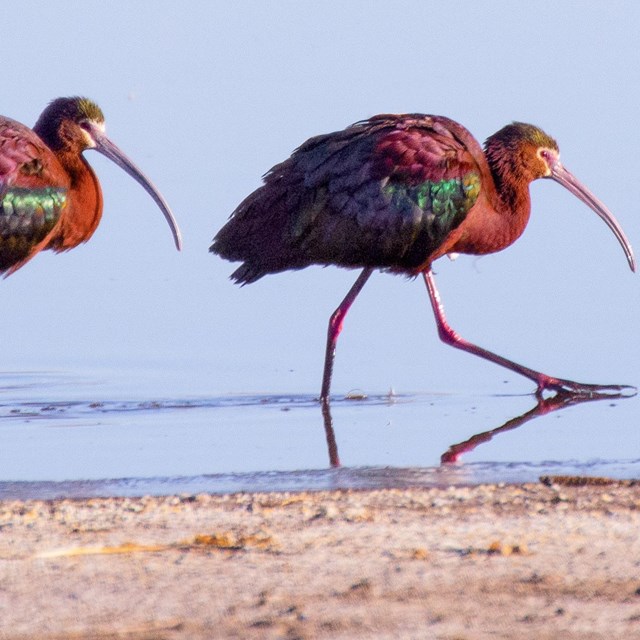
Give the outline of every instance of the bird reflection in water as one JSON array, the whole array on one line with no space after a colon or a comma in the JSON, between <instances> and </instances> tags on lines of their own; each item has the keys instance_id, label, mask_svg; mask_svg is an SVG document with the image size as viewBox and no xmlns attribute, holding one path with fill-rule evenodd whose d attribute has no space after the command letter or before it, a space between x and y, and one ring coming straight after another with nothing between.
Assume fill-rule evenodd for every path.
<instances>
[{"instance_id":1,"label":"bird reflection in water","mask_svg":"<svg viewBox=\"0 0 640 640\"><path fill-rule=\"evenodd\" d=\"M617 394L605 393L590 393L562 391L547 397L536 395L536 405L524 413L509 420L496 428L476 434L462 442L453 444L440 456L441 464L449 464L459 462L462 455L472 451L482 444L488 442L498 435L518 428L536 418L580 404L590 402L628 398L636 395L635 390ZM330 466L336 468L341 466L330 406L327 402L322 407L322 412Z\"/></svg>"},{"instance_id":2,"label":"bird reflection in water","mask_svg":"<svg viewBox=\"0 0 640 640\"><path fill-rule=\"evenodd\" d=\"M340 462L335 434L333 427L333 421L331 413L330 404L328 403L322 403L322 412L324 424L330 466L334 468L341 466Z\"/></svg>"}]
</instances>

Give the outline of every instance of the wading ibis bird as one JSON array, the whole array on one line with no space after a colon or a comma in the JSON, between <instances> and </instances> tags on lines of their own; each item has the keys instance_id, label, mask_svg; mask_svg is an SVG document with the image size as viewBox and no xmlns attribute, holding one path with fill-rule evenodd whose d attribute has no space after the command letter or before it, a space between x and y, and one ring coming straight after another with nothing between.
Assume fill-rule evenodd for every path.
<instances>
[{"instance_id":1,"label":"wading ibis bird","mask_svg":"<svg viewBox=\"0 0 640 640\"><path fill-rule=\"evenodd\" d=\"M586 393L615 392L628 388L617 385L587 385L545 375L488 351L461 338L447 323L431 269L434 260L457 253L484 254L500 251L514 242L523 233L530 215L529 183L538 178L549 178L563 185L602 218L622 245L631 270L636 271L632 249L617 221L604 205L561 164L557 142L534 125L514 122L487 138L484 149L463 126L445 117L419 114L378 115L337 132L310 138L288 159L272 168L264 178L264 183L238 206L214 240L210 250L226 259L243 263L230 277L240 284L252 283L267 274L319 264L363 269L356 281L330 318L320 400L328 404L336 343L347 311L375 269L424 278L441 340L521 374L535 382L538 396L546 390Z\"/></svg>"},{"instance_id":2,"label":"wading ibis bird","mask_svg":"<svg viewBox=\"0 0 640 640\"><path fill-rule=\"evenodd\" d=\"M9 118L0 116L0 272L6 277L21 267L42 250L49 249L59 252L71 249L90 239L100 222L103 206L102 193L97 177L82 154L85 150L94 149L109 158L142 185L160 208L170 226L177 249L181 248L180 232L168 204L149 180L123 152L106 136L103 113L95 103L85 98L72 97L53 100L42 113L33 130Z\"/></svg>"}]
</instances>

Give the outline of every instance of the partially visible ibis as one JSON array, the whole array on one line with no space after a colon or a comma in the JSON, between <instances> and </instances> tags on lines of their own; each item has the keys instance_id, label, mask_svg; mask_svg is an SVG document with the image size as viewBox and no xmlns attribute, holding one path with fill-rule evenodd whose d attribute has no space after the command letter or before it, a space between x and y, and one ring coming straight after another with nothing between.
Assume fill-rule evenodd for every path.
<instances>
[{"instance_id":1,"label":"partially visible ibis","mask_svg":"<svg viewBox=\"0 0 640 640\"><path fill-rule=\"evenodd\" d=\"M631 270L636 271L632 249L618 222L606 207L561 164L557 142L536 126L517 122L506 126L488 138L483 148L463 126L445 117L419 114L378 115L339 131L309 139L289 158L266 173L263 184L240 204L214 239L210 250L229 260L243 262L230 278L243 285L254 282L267 274L319 264L363 269L357 280L330 318L320 401L328 403L336 343L349 308L375 269L412 276L423 276L442 341L507 368L534 381L538 396L544 392L617 393L629 388L619 385L589 385L550 376L515 363L464 340L447 323L432 272L432 264L440 257L461 253L480 255L500 251L514 242L524 231L530 216L529 183L539 178L551 178L566 188L604 220L622 247Z\"/></svg>"},{"instance_id":2,"label":"partially visible ibis","mask_svg":"<svg viewBox=\"0 0 640 640\"><path fill-rule=\"evenodd\" d=\"M105 123L102 111L93 101L79 97L54 99L42 113L33 129L6 117L0 117L0 272L6 276L16 271L43 249L51 249L57 252L69 250L90 239L100 222L103 208L103 200L99 180L82 154L86 150L95 149L113 161L143 186L160 208L170 226L176 247L181 249L181 236L175 219L166 201L145 175L136 166L105 134Z\"/></svg>"}]
</instances>

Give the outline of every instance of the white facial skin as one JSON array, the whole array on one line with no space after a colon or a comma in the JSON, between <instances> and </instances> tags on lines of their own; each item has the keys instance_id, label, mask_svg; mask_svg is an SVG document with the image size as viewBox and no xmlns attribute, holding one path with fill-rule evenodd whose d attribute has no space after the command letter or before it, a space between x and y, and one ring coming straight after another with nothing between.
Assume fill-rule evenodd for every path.
<instances>
[{"instance_id":1,"label":"white facial skin","mask_svg":"<svg viewBox=\"0 0 640 640\"><path fill-rule=\"evenodd\" d=\"M537 151L537 157L541 160L544 165L546 169L543 177L551 177L553 167L560 163L559 157L559 153L557 150L544 147L540 147Z\"/></svg>"},{"instance_id":2,"label":"white facial skin","mask_svg":"<svg viewBox=\"0 0 640 640\"><path fill-rule=\"evenodd\" d=\"M96 131L103 135L106 133L106 127L104 122L100 122L93 120L84 120L79 123L85 143L87 149L94 149L98 146L91 131Z\"/></svg>"}]
</instances>

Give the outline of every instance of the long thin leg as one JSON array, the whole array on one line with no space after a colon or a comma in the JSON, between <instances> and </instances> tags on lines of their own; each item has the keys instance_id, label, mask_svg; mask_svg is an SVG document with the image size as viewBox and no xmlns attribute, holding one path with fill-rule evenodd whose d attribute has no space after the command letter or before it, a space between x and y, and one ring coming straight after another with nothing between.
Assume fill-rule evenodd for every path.
<instances>
[{"instance_id":1,"label":"long thin leg","mask_svg":"<svg viewBox=\"0 0 640 640\"><path fill-rule=\"evenodd\" d=\"M441 301L431 271L427 271L422 273L426 284L441 340L450 345L473 354L502 366L530 379L536 383L537 387L536 395L541 396L545 390L557 392L567 391L575 393L598 393L630 391L636 388L626 385L605 385L585 384L549 376L521 365L471 343L463 339L451 328L446 319Z\"/></svg>"},{"instance_id":2,"label":"long thin leg","mask_svg":"<svg viewBox=\"0 0 640 640\"><path fill-rule=\"evenodd\" d=\"M373 268L365 268L361 273L345 297L330 318L328 326L327 340L321 393L320 399L323 404L327 404L329 400L330 389L336 346L339 335L342 329L344 319L349 309L356 298L373 272Z\"/></svg>"}]
</instances>

